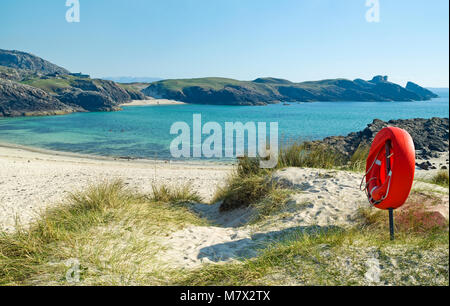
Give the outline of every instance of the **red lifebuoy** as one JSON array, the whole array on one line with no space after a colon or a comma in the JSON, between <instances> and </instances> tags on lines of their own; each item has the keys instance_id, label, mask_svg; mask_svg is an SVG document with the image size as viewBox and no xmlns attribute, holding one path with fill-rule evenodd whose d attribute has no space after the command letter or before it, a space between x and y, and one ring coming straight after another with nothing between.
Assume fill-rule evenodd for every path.
<instances>
[{"instance_id":1,"label":"red lifebuoy","mask_svg":"<svg viewBox=\"0 0 450 306\"><path fill-rule=\"evenodd\" d=\"M387 209L391 208L395 209L401 206L406 202L412 187L415 169L415 150L413 141L408 132L402 129L394 127L388 127L381 130L376 136L372 144L366 164L366 181L365 190L370 203L380 209Z\"/></svg>"}]
</instances>

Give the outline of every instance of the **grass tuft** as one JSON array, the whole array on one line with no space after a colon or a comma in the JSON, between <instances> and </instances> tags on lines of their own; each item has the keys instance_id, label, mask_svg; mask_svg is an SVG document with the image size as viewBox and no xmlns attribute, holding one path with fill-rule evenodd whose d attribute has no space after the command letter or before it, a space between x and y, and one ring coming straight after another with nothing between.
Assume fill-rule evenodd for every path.
<instances>
[{"instance_id":1,"label":"grass tuft","mask_svg":"<svg viewBox=\"0 0 450 306\"><path fill-rule=\"evenodd\" d=\"M261 251L258 257L246 260L242 263L222 265L209 265L185 275L176 280L176 284L200 286L217 285L234 286L245 285L346 285L425 285L448 285L448 231L440 231L427 234L399 234L393 243L389 240L387 231L356 227L351 229L321 229L310 232L302 231L288 235L281 240ZM376 259L383 268L379 282L374 282L366 278L368 268L367 264L369 260Z\"/></svg>"},{"instance_id":2,"label":"grass tuft","mask_svg":"<svg viewBox=\"0 0 450 306\"><path fill-rule=\"evenodd\" d=\"M318 168L327 169L331 169L344 164L344 158L341 154L327 146L315 144L308 142L294 142L294 143L280 149L279 158L277 168L294 167Z\"/></svg>"},{"instance_id":3,"label":"grass tuft","mask_svg":"<svg viewBox=\"0 0 450 306\"><path fill-rule=\"evenodd\" d=\"M45 211L39 220L28 228L18 228L14 233L0 233L0 285L57 284L67 284L66 275L68 269L66 262L75 258L80 262L81 282L87 285L161 284L165 282L163 273L154 267L161 249L157 237L163 237L190 224L195 225L206 225L206 223L194 214L185 206L177 204L188 201L196 201L200 198L186 186L172 189L166 188L156 189L158 194L151 199L146 196L137 194L128 188L120 181L112 181L89 187L86 191L71 194L65 203Z\"/></svg>"},{"instance_id":4,"label":"grass tuft","mask_svg":"<svg viewBox=\"0 0 450 306\"><path fill-rule=\"evenodd\" d=\"M358 147L356 151L354 152L349 161L347 166L345 167L347 171L348 170L358 172L364 172L366 168L366 161L370 150L370 146L366 145L363 145Z\"/></svg>"},{"instance_id":5,"label":"grass tuft","mask_svg":"<svg viewBox=\"0 0 450 306\"><path fill-rule=\"evenodd\" d=\"M150 200L156 202L171 203L175 204L186 203L197 203L202 202L202 198L197 192L192 190L192 186L188 184L182 186L176 187L172 187L152 185L152 195L150 196Z\"/></svg>"},{"instance_id":6,"label":"grass tuft","mask_svg":"<svg viewBox=\"0 0 450 306\"><path fill-rule=\"evenodd\" d=\"M431 181L434 185L435 184L445 187L449 188L449 174L447 171L443 170L439 171L431 180Z\"/></svg>"}]
</instances>

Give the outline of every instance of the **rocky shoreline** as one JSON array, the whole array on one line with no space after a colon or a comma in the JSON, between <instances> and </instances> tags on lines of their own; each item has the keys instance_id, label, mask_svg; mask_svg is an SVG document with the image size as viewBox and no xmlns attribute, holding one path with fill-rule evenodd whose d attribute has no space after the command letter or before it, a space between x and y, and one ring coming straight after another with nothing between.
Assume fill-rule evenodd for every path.
<instances>
[{"instance_id":1,"label":"rocky shoreline","mask_svg":"<svg viewBox=\"0 0 450 306\"><path fill-rule=\"evenodd\" d=\"M120 104L137 100L145 100L145 95L132 86L127 86L106 80L94 79L80 73L72 73L65 69L33 55L24 52L3 50L0 49L0 117L36 116L68 114L74 112L105 111L113 111L120 110Z\"/></svg>"},{"instance_id":2,"label":"rocky shoreline","mask_svg":"<svg viewBox=\"0 0 450 306\"><path fill-rule=\"evenodd\" d=\"M444 152L448 154L449 148L449 118L439 118L435 117L430 119L417 118L413 119L407 119L391 120L387 122L382 120L376 119L363 130L358 132L353 132L345 136L334 136L328 137L316 143L323 143L332 147L337 151L346 156L352 156L359 147L369 146L378 132L383 128L389 126L394 126L404 129L410 133L413 139L416 150L417 159L426 161L418 164L420 168L427 170L437 166L431 163L430 160L440 158ZM448 165L448 157L446 162Z\"/></svg>"}]
</instances>

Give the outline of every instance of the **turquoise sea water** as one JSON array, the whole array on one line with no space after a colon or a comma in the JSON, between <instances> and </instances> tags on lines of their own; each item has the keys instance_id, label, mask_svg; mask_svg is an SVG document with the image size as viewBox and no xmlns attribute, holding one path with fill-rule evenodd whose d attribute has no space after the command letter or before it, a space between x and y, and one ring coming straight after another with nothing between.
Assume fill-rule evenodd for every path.
<instances>
[{"instance_id":1,"label":"turquoise sea water","mask_svg":"<svg viewBox=\"0 0 450 306\"><path fill-rule=\"evenodd\" d=\"M185 121L192 127L192 114L201 114L203 124L209 121L215 121L223 126L225 122L278 122L280 139L319 139L333 135L343 135L363 129L376 118L384 120L415 118L449 117L449 101L448 94L441 98L423 102L337 102L293 103L288 106L281 104L265 106L222 106L200 105L143 106L125 107L121 112L78 113L62 116L15 118L0 118L0 142L31 146L54 150L109 156L124 156L146 158L171 159L169 149L170 142L177 136L170 134L170 126L177 121Z\"/></svg>"}]
</instances>

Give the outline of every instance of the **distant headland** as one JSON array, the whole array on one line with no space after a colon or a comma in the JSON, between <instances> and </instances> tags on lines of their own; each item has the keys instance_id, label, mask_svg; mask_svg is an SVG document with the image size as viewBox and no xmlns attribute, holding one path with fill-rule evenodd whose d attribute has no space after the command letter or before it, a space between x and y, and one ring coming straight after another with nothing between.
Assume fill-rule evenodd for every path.
<instances>
[{"instance_id":1,"label":"distant headland","mask_svg":"<svg viewBox=\"0 0 450 306\"><path fill-rule=\"evenodd\" d=\"M424 101L438 97L435 93L412 82L403 87L388 81L388 76L376 76L368 81L360 79L351 80L343 79L334 79L296 83L287 80L274 78L259 78L252 81L242 81L224 78L209 78L162 80L149 83L145 82L120 83L109 80L93 79L87 74L74 73L34 55L25 52L4 50L0 49L0 117L28 116L66 114L74 112L107 111L120 110L120 105L135 100L144 100L148 97L172 100L196 104L247 105L263 105L284 102L353 101Z\"/></svg>"}]
</instances>

